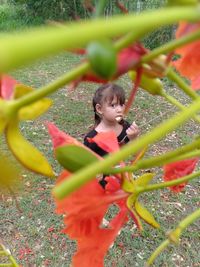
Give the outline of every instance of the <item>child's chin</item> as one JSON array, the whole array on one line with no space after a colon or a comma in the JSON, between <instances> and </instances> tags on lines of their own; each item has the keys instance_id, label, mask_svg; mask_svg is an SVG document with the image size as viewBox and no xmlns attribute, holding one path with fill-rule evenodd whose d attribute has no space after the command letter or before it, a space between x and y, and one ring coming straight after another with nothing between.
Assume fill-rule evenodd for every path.
<instances>
[{"instance_id":1,"label":"child's chin","mask_svg":"<svg viewBox=\"0 0 200 267\"><path fill-rule=\"evenodd\" d=\"M123 116L118 116L114 119L118 122L120 122L123 118Z\"/></svg>"}]
</instances>

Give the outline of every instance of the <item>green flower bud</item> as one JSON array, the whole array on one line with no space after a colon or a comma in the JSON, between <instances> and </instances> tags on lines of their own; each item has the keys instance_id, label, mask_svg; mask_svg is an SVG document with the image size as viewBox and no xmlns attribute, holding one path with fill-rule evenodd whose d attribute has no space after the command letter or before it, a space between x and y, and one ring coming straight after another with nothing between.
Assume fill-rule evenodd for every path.
<instances>
[{"instance_id":1,"label":"green flower bud","mask_svg":"<svg viewBox=\"0 0 200 267\"><path fill-rule=\"evenodd\" d=\"M110 41L106 40L107 41L98 42L94 42L89 45L87 50L88 54L88 58L92 68L95 73L99 76L103 78L107 79L111 77L115 74L117 67L117 54L115 49Z\"/></svg>"}]
</instances>

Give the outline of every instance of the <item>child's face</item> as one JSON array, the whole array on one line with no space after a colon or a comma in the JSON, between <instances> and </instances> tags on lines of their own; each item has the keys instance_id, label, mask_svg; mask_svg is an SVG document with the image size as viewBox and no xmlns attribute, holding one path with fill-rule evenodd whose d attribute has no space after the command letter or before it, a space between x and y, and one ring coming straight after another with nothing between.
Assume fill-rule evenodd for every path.
<instances>
[{"instance_id":1,"label":"child's face","mask_svg":"<svg viewBox=\"0 0 200 267\"><path fill-rule=\"evenodd\" d=\"M105 101L99 108L101 109L98 111L101 115L103 117L101 118L110 122L117 122L117 120L115 120L121 116L122 118L123 116L125 107L124 103L122 106L119 102L119 101L116 96L115 96L111 102L109 101Z\"/></svg>"}]
</instances>

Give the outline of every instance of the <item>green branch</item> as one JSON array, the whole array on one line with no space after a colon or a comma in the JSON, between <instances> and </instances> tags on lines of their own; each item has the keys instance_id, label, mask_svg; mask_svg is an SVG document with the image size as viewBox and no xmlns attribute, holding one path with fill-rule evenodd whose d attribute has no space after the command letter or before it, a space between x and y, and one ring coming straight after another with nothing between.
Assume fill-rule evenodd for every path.
<instances>
[{"instance_id":1,"label":"green branch","mask_svg":"<svg viewBox=\"0 0 200 267\"><path fill-rule=\"evenodd\" d=\"M176 106L180 109L183 110L187 108L183 105L173 97L168 94L163 90L161 93L161 97L162 95L167 101ZM199 124L200 122L200 117L196 115L194 115L193 117Z\"/></svg>"},{"instance_id":2,"label":"green branch","mask_svg":"<svg viewBox=\"0 0 200 267\"><path fill-rule=\"evenodd\" d=\"M172 242L178 243L180 236L182 233L187 227L198 219L200 218L200 209L198 209L184 219L179 223L175 230L171 231L168 236L169 236L169 238L163 242L161 244L153 253L148 260L146 265L145 266L147 267L151 265L162 251Z\"/></svg>"},{"instance_id":3,"label":"green branch","mask_svg":"<svg viewBox=\"0 0 200 267\"><path fill-rule=\"evenodd\" d=\"M199 177L200 175L200 170L199 172L193 173L191 174L178 179L175 179L171 181L165 182L154 184L146 185L145 187L139 186L136 188L136 192L139 194L145 192L161 189L172 186L175 186L193 179Z\"/></svg>"},{"instance_id":4,"label":"green branch","mask_svg":"<svg viewBox=\"0 0 200 267\"><path fill-rule=\"evenodd\" d=\"M169 79L175 82L178 86L178 88L183 90L185 94L189 96L190 98L194 100L199 98L199 95L193 90L191 88L175 71L171 68L168 69L166 74Z\"/></svg>"},{"instance_id":5,"label":"green branch","mask_svg":"<svg viewBox=\"0 0 200 267\"><path fill-rule=\"evenodd\" d=\"M136 35L141 31L144 35L154 30L159 27L175 23L181 20L194 21L199 21L200 19L199 11L197 8L185 7L176 7L172 8L166 8L153 11L148 11L144 12L139 15L123 15L114 17L107 19L98 19L87 22L70 23L63 27L48 26L23 32L19 32L15 35L11 34L5 34L0 37L0 72L6 72L15 68L31 62L37 59L48 55L55 54L65 49L71 49L73 48L87 45L90 41L97 40L107 37L114 37L125 34L129 32L134 31Z\"/></svg>"},{"instance_id":6,"label":"green branch","mask_svg":"<svg viewBox=\"0 0 200 267\"><path fill-rule=\"evenodd\" d=\"M153 167L157 166L161 166L168 163L176 161L185 159L190 158L191 154L188 154L192 151L192 153L197 152L199 153L199 149L198 151L194 151L192 150L196 149L200 148L200 137L193 142L177 149L166 153L165 154L145 159L140 160L137 162L132 166L127 166L120 168L114 168L110 170L108 170L108 174L114 174L128 172L133 172L140 169L144 169ZM191 156L194 157L194 154Z\"/></svg>"},{"instance_id":7,"label":"green branch","mask_svg":"<svg viewBox=\"0 0 200 267\"><path fill-rule=\"evenodd\" d=\"M189 34L178 39L173 40L165 44L160 47L156 48L146 55L143 56L141 61L142 63L146 63L150 61L158 56L162 54L165 54L175 50L175 49L184 45L192 42L200 38L200 31L196 31Z\"/></svg>"},{"instance_id":8,"label":"green branch","mask_svg":"<svg viewBox=\"0 0 200 267\"><path fill-rule=\"evenodd\" d=\"M0 266L6 267L7 266L15 267L19 267L19 266L14 258L11 254L9 250L5 248L1 243L0 245L0 249L4 249L1 251L0 252L0 256L3 255L8 257L10 262L12 263L8 263L6 264L7 263L0 264Z\"/></svg>"},{"instance_id":9,"label":"green branch","mask_svg":"<svg viewBox=\"0 0 200 267\"><path fill-rule=\"evenodd\" d=\"M45 86L38 89L16 100L14 100L11 102L9 102L12 109L17 110L22 107L32 103L54 92L61 87L74 80L78 78L82 75L86 73L89 69L90 68L90 64L88 62L84 62L86 63L83 63L71 71L65 74L58 79Z\"/></svg>"},{"instance_id":10,"label":"green branch","mask_svg":"<svg viewBox=\"0 0 200 267\"><path fill-rule=\"evenodd\" d=\"M171 118L157 126L150 132L142 136L136 140L131 141L118 152L110 155L106 156L104 160L90 165L72 175L71 178L61 183L54 188L53 193L55 197L61 199L80 187L95 177L99 173L105 173L107 169L109 169L117 164L122 160L123 160L129 156L136 153L145 146L157 141L186 121L197 112L200 108L200 99L193 103L186 109L184 111L180 112Z\"/></svg>"},{"instance_id":11,"label":"green branch","mask_svg":"<svg viewBox=\"0 0 200 267\"><path fill-rule=\"evenodd\" d=\"M95 8L94 18L97 18L103 15L104 13L104 9L106 5L107 1L108 0L98 0L98 1Z\"/></svg>"}]
</instances>

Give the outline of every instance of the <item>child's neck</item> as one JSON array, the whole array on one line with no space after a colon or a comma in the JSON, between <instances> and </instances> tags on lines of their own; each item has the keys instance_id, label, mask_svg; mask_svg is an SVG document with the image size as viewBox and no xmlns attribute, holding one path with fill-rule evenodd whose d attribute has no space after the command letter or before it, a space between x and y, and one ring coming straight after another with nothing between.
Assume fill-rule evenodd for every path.
<instances>
[{"instance_id":1,"label":"child's neck","mask_svg":"<svg viewBox=\"0 0 200 267\"><path fill-rule=\"evenodd\" d=\"M116 121L111 122L107 121L103 121L103 119L97 126L95 129L97 132L105 132L114 131L117 135L118 136L121 132L123 127Z\"/></svg>"}]
</instances>

